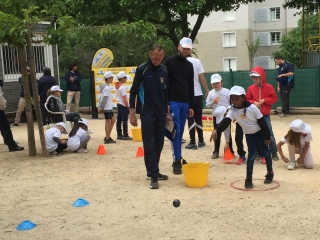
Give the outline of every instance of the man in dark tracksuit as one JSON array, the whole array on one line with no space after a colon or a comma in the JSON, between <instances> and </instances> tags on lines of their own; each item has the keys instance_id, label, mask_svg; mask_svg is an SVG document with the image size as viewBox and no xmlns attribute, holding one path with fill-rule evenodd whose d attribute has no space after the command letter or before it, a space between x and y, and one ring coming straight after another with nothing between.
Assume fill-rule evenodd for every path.
<instances>
[{"instance_id":1,"label":"man in dark tracksuit","mask_svg":"<svg viewBox=\"0 0 320 240\"><path fill-rule=\"evenodd\" d=\"M138 126L135 114L135 110L139 115L140 113L143 144L144 150L144 159L147 172L147 179L151 179L150 188L155 189L159 188L158 180L167 180L168 176L164 175L159 172L159 164L161 152L164 144L164 132L166 120L172 120L168 113L168 105L167 94L168 78L166 66L160 64L165 54L163 46L155 45L150 52L150 59L146 62L142 64L137 68L130 92L130 98L129 102L130 106L130 123L134 126ZM136 95L137 97L137 105L135 106Z\"/></svg>"},{"instance_id":2,"label":"man in dark tracksuit","mask_svg":"<svg viewBox=\"0 0 320 240\"><path fill-rule=\"evenodd\" d=\"M289 115L289 97L291 89L294 88L294 68L292 64L288 62L287 62L280 56L276 56L274 59L275 63L279 66L278 71L278 79L282 79L285 80L280 83L279 81L277 89L279 93L280 92L282 103L282 113L278 114L280 118L285 117Z\"/></svg>"},{"instance_id":3,"label":"man in dark tracksuit","mask_svg":"<svg viewBox=\"0 0 320 240\"><path fill-rule=\"evenodd\" d=\"M168 70L169 78L168 99L169 100L170 114L173 119L176 132L174 137L172 140L172 135L166 130L166 136L172 141L174 150L175 160L172 165L174 174L181 174L182 172L181 168L182 168L181 162L185 162L184 161L181 155L181 150L182 138L185 124L187 117L192 117L194 113L193 109L194 105L194 72L192 63L187 60L187 58L191 53L192 46L192 42L190 38L185 37L180 40L180 44L178 46L178 54L174 56L167 58L164 63Z\"/></svg>"}]
</instances>

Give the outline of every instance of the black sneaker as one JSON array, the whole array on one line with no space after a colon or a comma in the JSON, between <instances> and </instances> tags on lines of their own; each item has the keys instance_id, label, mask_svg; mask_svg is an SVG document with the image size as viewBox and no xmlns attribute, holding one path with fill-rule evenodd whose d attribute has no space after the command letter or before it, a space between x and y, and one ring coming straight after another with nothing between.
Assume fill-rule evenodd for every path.
<instances>
[{"instance_id":1,"label":"black sneaker","mask_svg":"<svg viewBox=\"0 0 320 240\"><path fill-rule=\"evenodd\" d=\"M182 170L181 167L182 169L181 162L179 161L174 161L172 165L173 169L173 174L182 174Z\"/></svg>"},{"instance_id":2,"label":"black sneaker","mask_svg":"<svg viewBox=\"0 0 320 240\"><path fill-rule=\"evenodd\" d=\"M268 172L266 176L265 174L265 177L264 184L268 184L272 183L274 175L274 173L272 172Z\"/></svg>"},{"instance_id":3,"label":"black sneaker","mask_svg":"<svg viewBox=\"0 0 320 240\"><path fill-rule=\"evenodd\" d=\"M168 180L168 176L166 175L164 175L160 173L158 173L158 180ZM151 177L147 176L146 178L147 180L151 180Z\"/></svg>"},{"instance_id":4,"label":"black sneaker","mask_svg":"<svg viewBox=\"0 0 320 240\"><path fill-rule=\"evenodd\" d=\"M271 151L271 156L274 161L278 161L279 159L277 152L273 151L272 153Z\"/></svg>"},{"instance_id":5,"label":"black sneaker","mask_svg":"<svg viewBox=\"0 0 320 240\"><path fill-rule=\"evenodd\" d=\"M156 178L151 178L150 187L150 189L158 189L159 188L158 179Z\"/></svg>"},{"instance_id":6,"label":"black sneaker","mask_svg":"<svg viewBox=\"0 0 320 240\"><path fill-rule=\"evenodd\" d=\"M117 136L118 141L119 140L123 140L123 136Z\"/></svg>"},{"instance_id":7,"label":"black sneaker","mask_svg":"<svg viewBox=\"0 0 320 240\"><path fill-rule=\"evenodd\" d=\"M122 140L133 140L133 138L129 136L123 136Z\"/></svg>"},{"instance_id":8,"label":"black sneaker","mask_svg":"<svg viewBox=\"0 0 320 240\"><path fill-rule=\"evenodd\" d=\"M15 126L13 127L20 125L17 123L15 123L11 126Z\"/></svg>"},{"instance_id":9,"label":"black sneaker","mask_svg":"<svg viewBox=\"0 0 320 240\"><path fill-rule=\"evenodd\" d=\"M115 141L111 138L110 138L106 140L105 138L104 143L105 144L116 143L116 141Z\"/></svg>"},{"instance_id":10,"label":"black sneaker","mask_svg":"<svg viewBox=\"0 0 320 240\"><path fill-rule=\"evenodd\" d=\"M198 142L198 147L200 148L206 146L205 142L203 140L202 142Z\"/></svg>"},{"instance_id":11,"label":"black sneaker","mask_svg":"<svg viewBox=\"0 0 320 240\"><path fill-rule=\"evenodd\" d=\"M191 149L196 150L197 149L197 145L194 143L190 143L186 146L184 147L187 149Z\"/></svg>"},{"instance_id":12,"label":"black sneaker","mask_svg":"<svg viewBox=\"0 0 320 240\"><path fill-rule=\"evenodd\" d=\"M248 189L252 189L253 187L252 179L245 179L245 188Z\"/></svg>"},{"instance_id":13,"label":"black sneaker","mask_svg":"<svg viewBox=\"0 0 320 240\"><path fill-rule=\"evenodd\" d=\"M24 147L15 146L17 147L14 148L9 150L9 152L20 151L24 150Z\"/></svg>"}]
</instances>

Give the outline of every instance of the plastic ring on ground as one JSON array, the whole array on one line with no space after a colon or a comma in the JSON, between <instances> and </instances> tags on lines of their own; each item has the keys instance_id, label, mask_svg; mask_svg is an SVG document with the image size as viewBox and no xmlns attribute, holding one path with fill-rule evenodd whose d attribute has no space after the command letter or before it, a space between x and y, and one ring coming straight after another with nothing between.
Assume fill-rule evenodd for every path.
<instances>
[{"instance_id":1,"label":"plastic ring on ground","mask_svg":"<svg viewBox=\"0 0 320 240\"><path fill-rule=\"evenodd\" d=\"M243 188L236 187L235 184L236 183L244 180L237 180L232 182L231 181L230 186L233 188L238 190L247 191L266 191L273 190L280 187L280 183L277 181L273 180L272 184L273 183L275 183L275 186L265 189L247 189L243 187ZM254 180L263 180L264 182L264 179L251 179Z\"/></svg>"}]
</instances>

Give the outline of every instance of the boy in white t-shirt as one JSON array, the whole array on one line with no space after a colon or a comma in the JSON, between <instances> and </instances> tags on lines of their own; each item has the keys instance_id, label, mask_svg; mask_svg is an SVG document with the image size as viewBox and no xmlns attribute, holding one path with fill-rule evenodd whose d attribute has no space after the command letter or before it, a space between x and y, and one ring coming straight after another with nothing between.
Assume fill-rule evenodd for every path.
<instances>
[{"instance_id":1,"label":"boy in white t-shirt","mask_svg":"<svg viewBox=\"0 0 320 240\"><path fill-rule=\"evenodd\" d=\"M236 120L242 128L245 135L248 149L247 172L245 182L245 188L249 189L253 188L252 178L253 174L253 168L256 151L256 142L258 141L261 147L261 149L266 159L267 175L266 173L264 183L268 184L272 183L274 176L272 165L272 161L268 145L271 141L271 134L268 126L260 111L257 107L246 100L246 92L242 87L238 86L233 86L229 92L232 105L226 116L215 128L212 132L211 136L210 141L217 138L218 133L220 133L230 126L231 121Z\"/></svg>"},{"instance_id":2,"label":"boy in white t-shirt","mask_svg":"<svg viewBox=\"0 0 320 240\"><path fill-rule=\"evenodd\" d=\"M211 77L212 90L209 93L206 100L206 107L208 108L212 108L212 114L214 118L213 122L214 126L215 129L217 125L217 124L214 111L217 107L222 106L226 107L227 109L230 105L230 101L229 90L225 88L222 87L223 83L222 77L218 74L213 74ZM216 159L219 157L219 153L221 137L221 132L219 132L214 142L214 149L212 157L212 159ZM232 142L231 133L230 134L230 140L229 144L231 152L234 153L232 146Z\"/></svg>"},{"instance_id":3,"label":"boy in white t-shirt","mask_svg":"<svg viewBox=\"0 0 320 240\"><path fill-rule=\"evenodd\" d=\"M88 128L88 122L86 119L82 118L80 118L78 122L69 133L69 138L67 142L67 144L70 150L73 151L80 153L86 153L88 152L87 147L87 145L90 139L90 134L89 136L86 132Z\"/></svg>"},{"instance_id":4,"label":"boy in white t-shirt","mask_svg":"<svg viewBox=\"0 0 320 240\"><path fill-rule=\"evenodd\" d=\"M206 80L204 76L204 70L200 60L192 57L187 57L187 60L191 62L193 64L194 76L194 115L191 117L187 117L188 123L190 139L190 143L184 148L188 149L192 149L196 150L199 147L204 147L205 145L204 139L203 136L202 124L203 94L199 79L200 79L203 86L206 92L206 96L208 95L209 91L208 86ZM196 145L195 136L195 131L197 131L198 137L198 146Z\"/></svg>"},{"instance_id":5,"label":"boy in white t-shirt","mask_svg":"<svg viewBox=\"0 0 320 240\"><path fill-rule=\"evenodd\" d=\"M64 122L60 122L56 124L56 127L51 128L46 131L45 136L46 148L48 152L52 154L56 154L63 151L63 150L67 148L67 139L60 139L62 133L65 134L67 134L66 128L66 124Z\"/></svg>"},{"instance_id":6,"label":"boy in white t-shirt","mask_svg":"<svg viewBox=\"0 0 320 240\"><path fill-rule=\"evenodd\" d=\"M116 91L117 107L118 111L117 116L116 131L117 129L117 139L120 140L132 140L132 139L128 134L128 126L129 106L128 97L126 91L126 89L123 84L126 83L128 77L125 73L124 71L118 73L117 77L119 82L115 84Z\"/></svg>"},{"instance_id":7,"label":"boy in white t-shirt","mask_svg":"<svg viewBox=\"0 0 320 240\"><path fill-rule=\"evenodd\" d=\"M105 133L106 135L104 139L104 143L106 144L113 143L117 143L110 136L113 127L115 122L115 118L112 111L113 111L112 100L112 95L110 86L110 82L111 84L115 76L111 71L107 71L104 75L106 85L102 91L99 102L98 106L98 110L99 112L103 112L105 117Z\"/></svg>"}]
</instances>

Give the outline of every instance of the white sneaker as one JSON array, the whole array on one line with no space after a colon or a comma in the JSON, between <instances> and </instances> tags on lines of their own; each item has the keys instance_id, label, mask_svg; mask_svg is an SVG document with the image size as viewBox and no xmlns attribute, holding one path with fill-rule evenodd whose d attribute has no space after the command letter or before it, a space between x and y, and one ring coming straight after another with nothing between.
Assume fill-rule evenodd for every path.
<instances>
[{"instance_id":1,"label":"white sneaker","mask_svg":"<svg viewBox=\"0 0 320 240\"><path fill-rule=\"evenodd\" d=\"M87 153L88 151L86 149L82 148L78 150L77 149L77 153Z\"/></svg>"},{"instance_id":2,"label":"white sneaker","mask_svg":"<svg viewBox=\"0 0 320 240\"><path fill-rule=\"evenodd\" d=\"M290 161L287 168L289 170L294 170L295 169L296 161L294 160L290 160Z\"/></svg>"},{"instance_id":3,"label":"white sneaker","mask_svg":"<svg viewBox=\"0 0 320 240\"><path fill-rule=\"evenodd\" d=\"M85 132L88 134L92 134L93 132L93 131L89 129Z\"/></svg>"}]
</instances>

